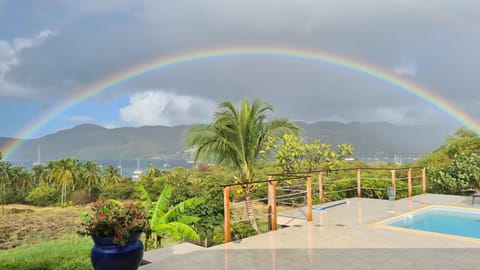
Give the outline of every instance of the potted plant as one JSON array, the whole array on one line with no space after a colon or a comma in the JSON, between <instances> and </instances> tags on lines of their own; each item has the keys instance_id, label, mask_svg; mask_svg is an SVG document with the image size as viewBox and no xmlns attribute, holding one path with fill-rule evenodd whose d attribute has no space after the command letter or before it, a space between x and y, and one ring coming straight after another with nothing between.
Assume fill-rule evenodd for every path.
<instances>
[{"instance_id":1,"label":"potted plant","mask_svg":"<svg viewBox=\"0 0 480 270\"><path fill-rule=\"evenodd\" d=\"M140 239L140 235L147 225L145 218L145 210L143 206L129 202L122 202L114 200L109 200L101 199L94 203L90 213L82 213L81 218L85 229L79 233L82 235L88 235L92 237L95 244L91 251L91 260L95 270L110 269L122 269L124 270L137 269L143 256L143 245Z\"/></svg>"}]
</instances>

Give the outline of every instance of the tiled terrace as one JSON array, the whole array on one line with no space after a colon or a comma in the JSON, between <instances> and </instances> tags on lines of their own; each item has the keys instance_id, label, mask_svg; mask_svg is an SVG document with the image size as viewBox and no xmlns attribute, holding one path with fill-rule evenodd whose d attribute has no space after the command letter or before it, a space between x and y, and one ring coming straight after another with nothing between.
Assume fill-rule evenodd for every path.
<instances>
[{"instance_id":1,"label":"tiled terrace","mask_svg":"<svg viewBox=\"0 0 480 270\"><path fill-rule=\"evenodd\" d=\"M430 205L445 205L480 209L480 200L475 206L471 206L471 197L426 194L396 201L391 201L357 198L348 199L348 203L330 208L326 211L314 211L313 221L274 231L234 242L205 249L188 244L147 252L143 258L153 263L141 267L142 270L163 269L331 269L480 269L480 240L427 233L411 232L394 229L380 224L379 221ZM329 206L325 204L314 208Z\"/></svg>"}]
</instances>

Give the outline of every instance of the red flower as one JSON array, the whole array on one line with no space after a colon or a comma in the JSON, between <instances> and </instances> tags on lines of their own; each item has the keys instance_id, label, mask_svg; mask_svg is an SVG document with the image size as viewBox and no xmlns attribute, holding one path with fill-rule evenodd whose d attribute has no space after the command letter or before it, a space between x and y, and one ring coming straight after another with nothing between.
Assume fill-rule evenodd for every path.
<instances>
[{"instance_id":1,"label":"red flower","mask_svg":"<svg viewBox=\"0 0 480 270\"><path fill-rule=\"evenodd\" d=\"M120 203L119 201L102 199L93 204L92 213L83 214L85 229L81 234L85 235L89 235L97 237L113 237L115 244L124 245L130 235L135 232L140 232L147 226L147 222L145 220L145 209L130 202Z\"/></svg>"}]
</instances>

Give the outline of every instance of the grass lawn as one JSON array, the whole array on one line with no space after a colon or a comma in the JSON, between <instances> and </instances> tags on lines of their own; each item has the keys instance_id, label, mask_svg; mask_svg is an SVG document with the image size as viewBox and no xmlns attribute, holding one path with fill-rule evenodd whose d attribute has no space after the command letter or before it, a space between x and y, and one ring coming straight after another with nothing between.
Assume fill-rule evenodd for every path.
<instances>
[{"instance_id":1,"label":"grass lawn","mask_svg":"<svg viewBox=\"0 0 480 270\"><path fill-rule=\"evenodd\" d=\"M90 253L94 241L89 237L82 237L76 234L81 227L79 216L80 212L89 210L89 206L69 207L64 208L58 207L36 207L24 205L0 205L0 270L6 269L25 270L45 270L49 269L74 270L93 269L90 260ZM166 236L162 241L163 247L179 243L172 238ZM28 209L28 211L22 211L12 214L11 209L22 210ZM154 246L149 242L149 250ZM145 243L144 236L141 241Z\"/></svg>"},{"instance_id":2,"label":"grass lawn","mask_svg":"<svg viewBox=\"0 0 480 270\"><path fill-rule=\"evenodd\" d=\"M93 241L88 237L80 237L76 233L81 227L79 217L79 213L88 209L88 207L68 207L64 208L56 207L37 207L22 205L7 205L1 206L0 225L0 269L36 270L51 269L93 269L90 262L90 250L93 245ZM28 209L28 211L23 211L9 215L10 209Z\"/></svg>"},{"instance_id":3,"label":"grass lawn","mask_svg":"<svg viewBox=\"0 0 480 270\"><path fill-rule=\"evenodd\" d=\"M93 241L88 237L83 237L72 235L62 239L42 242L30 247L20 247L13 249L0 251L0 269L36 270L58 269L75 270L93 269L90 260L90 250L93 245Z\"/></svg>"}]
</instances>

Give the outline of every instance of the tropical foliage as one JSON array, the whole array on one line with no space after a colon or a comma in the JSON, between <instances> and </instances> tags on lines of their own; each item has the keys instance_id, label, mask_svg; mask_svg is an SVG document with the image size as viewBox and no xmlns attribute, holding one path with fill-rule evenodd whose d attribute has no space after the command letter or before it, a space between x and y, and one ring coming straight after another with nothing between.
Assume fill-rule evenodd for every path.
<instances>
[{"instance_id":1,"label":"tropical foliage","mask_svg":"<svg viewBox=\"0 0 480 270\"><path fill-rule=\"evenodd\" d=\"M353 147L349 144L342 144L338 145L336 150L332 149L330 144L321 143L319 139L314 140L310 143L304 143L302 139L293 134L285 134L282 138L274 137L270 137L265 143L265 151L262 153L266 153L269 151L274 153L274 158L277 163L282 169L284 173L309 172L320 170L333 170L338 166L345 157L353 154Z\"/></svg>"},{"instance_id":2,"label":"tropical foliage","mask_svg":"<svg viewBox=\"0 0 480 270\"><path fill-rule=\"evenodd\" d=\"M475 131L464 128L461 128L455 132L454 136L447 137L446 142L435 151L424 156L418 163L423 166L427 166L427 173L430 184L429 188L431 192L457 194L480 189L480 157L478 153L480 153L480 136Z\"/></svg>"},{"instance_id":3,"label":"tropical foliage","mask_svg":"<svg viewBox=\"0 0 480 270\"><path fill-rule=\"evenodd\" d=\"M144 187L139 184L138 190L141 194L140 199L146 204L148 225L146 232L145 230L147 242L153 232L156 235L157 245L161 247L161 240L166 234L178 240L182 239L199 240L199 236L194 229L190 225L199 221L199 217L187 215L186 213L189 209L194 208L204 202L204 198L190 198L171 207L170 200L172 196L172 187L168 185L164 188L156 203L153 203Z\"/></svg>"},{"instance_id":4,"label":"tropical foliage","mask_svg":"<svg viewBox=\"0 0 480 270\"><path fill-rule=\"evenodd\" d=\"M221 102L212 123L207 125L200 125L191 129L188 134L188 141L189 147L195 147L194 159L196 163L200 159L207 161L212 160L217 164L225 168L235 170L239 173L235 178L237 183L242 183L245 195L247 214L252 225L257 232L259 231L253 213L251 202L252 185L250 183L254 181L255 177L254 169L259 159L262 150L266 141L271 137L276 137L288 133L295 133L299 131L299 127L287 119L282 118L272 119L268 119L267 113L274 110L272 106L255 99L251 104L246 98L237 109L231 102Z\"/></svg>"},{"instance_id":5,"label":"tropical foliage","mask_svg":"<svg viewBox=\"0 0 480 270\"><path fill-rule=\"evenodd\" d=\"M257 100L251 103L245 99L238 108L229 102L221 103L211 124L195 126L188 134L188 144L196 149L194 157L198 167L190 169L178 168L159 170L150 164L148 170L136 181L121 175L119 169L112 165L101 168L93 161L81 162L72 158L66 158L35 166L30 170L13 165L0 157L0 204L27 203L43 206L50 205L68 205L77 202L91 202L101 198L123 200L141 200L147 208L145 217L147 226L145 230L150 240L156 237L158 246L166 242L166 238L188 239L207 246L223 241L223 203L222 184L241 183L245 196L247 213L251 223L239 223L231 228L240 235L248 235L258 230L249 201L266 197L266 184L253 185L254 180L265 180L270 173L305 171L310 172L320 170L362 166L362 190L362 196L384 199L388 198L386 190L391 184L389 170L368 170L369 166L392 168L395 164L368 164L360 161L346 162L345 158L353 153L353 147L347 144L332 146L316 140L305 142L298 135L298 127L286 119L270 119L268 115L272 110L271 106ZM427 167L428 192L460 194L467 190L479 190L480 168L480 138L476 132L462 128L446 139L445 143L432 153L426 155L414 165ZM325 200L336 200L356 195L355 169L349 171L326 174L324 180ZM399 181L397 197L406 196L406 181ZM421 189L421 177L415 180L416 192ZM398 172L397 179L406 179L406 172ZM87 200L74 199L78 195ZM159 198L154 203L151 198ZM216 164L207 165L208 161Z\"/></svg>"}]
</instances>

